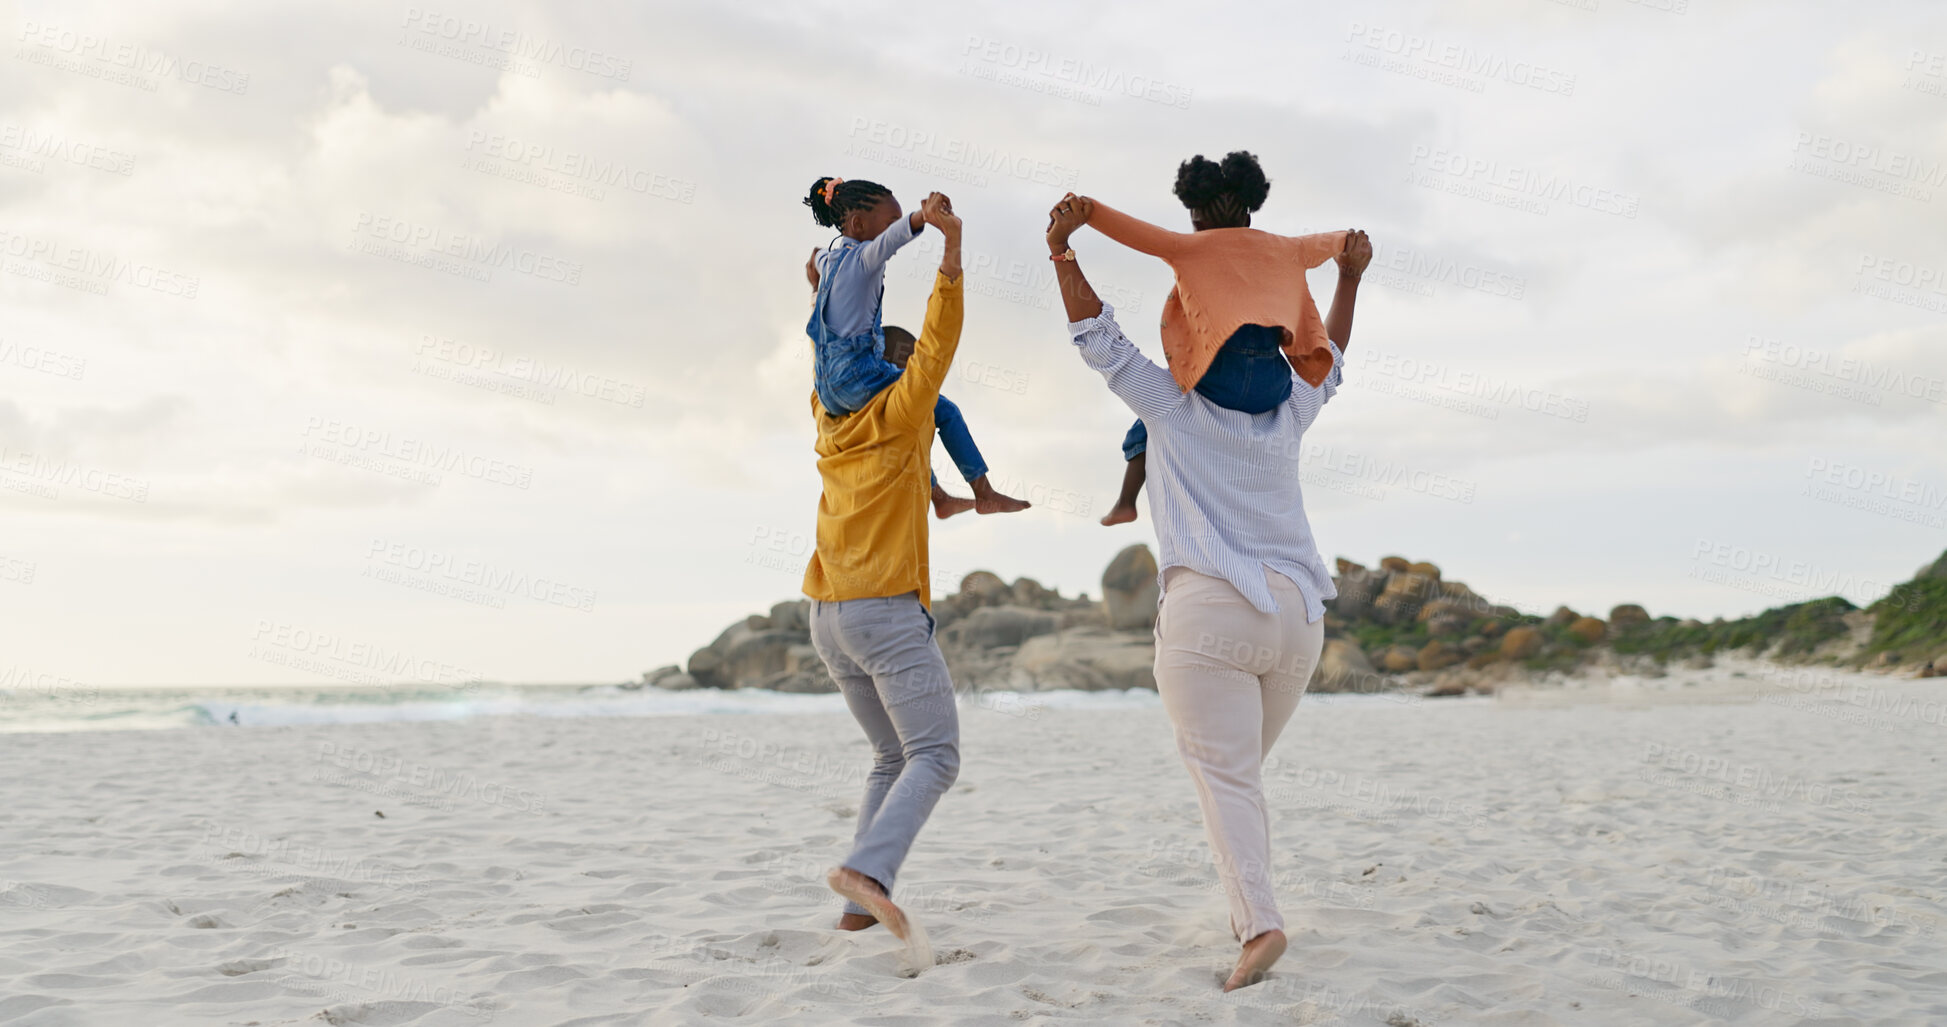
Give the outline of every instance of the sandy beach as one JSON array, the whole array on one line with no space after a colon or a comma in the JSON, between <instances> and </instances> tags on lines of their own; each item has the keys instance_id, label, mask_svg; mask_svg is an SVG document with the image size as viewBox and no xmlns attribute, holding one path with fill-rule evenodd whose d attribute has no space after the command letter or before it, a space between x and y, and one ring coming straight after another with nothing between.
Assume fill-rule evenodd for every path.
<instances>
[{"instance_id":1,"label":"sandy beach","mask_svg":"<svg viewBox=\"0 0 1947 1027\"><path fill-rule=\"evenodd\" d=\"M966 765L905 868L898 895L930 931L939 964L913 980L897 975L897 944L880 929L844 935L820 878L849 838L867 751L844 713L577 718L485 717L456 722L13 735L0 750L0 1023L27 1025L212 1024L686 1024L710 1021L907 1024L1123 1023L1570 1024L1930 1023L1947 1018L1941 688L1849 672L1767 682L1717 671L1491 700L1307 699L1267 768L1281 896L1292 945L1269 982L1225 996L1217 987L1234 954L1191 791L1152 696L1064 709L991 699L964 707Z\"/></svg>"}]
</instances>

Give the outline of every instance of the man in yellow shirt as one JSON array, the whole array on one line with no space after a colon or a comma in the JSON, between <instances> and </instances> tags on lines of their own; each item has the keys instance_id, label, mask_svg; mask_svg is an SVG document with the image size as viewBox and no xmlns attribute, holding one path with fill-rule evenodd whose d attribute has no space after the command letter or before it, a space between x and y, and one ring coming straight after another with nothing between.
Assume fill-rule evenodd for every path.
<instances>
[{"instance_id":1,"label":"man in yellow shirt","mask_svg":"<svg viewBox=\"0 0 1947 1027\"><path fill-rule=\"evenodd\" d=\"M935 640L930 606L927 515L935 403L958 345L963 318L960 222L948 203L929 204L926 220L942 233L944 251L920 337L903 375L859 410L842 418L827 415L814 394L810 403L817 428L816 450L823 488L817 515L817 547L805 574L803 590L813 601L809 622L813 643L875 751L852 851L827 877L832 888L848 900L840 928L858 930L880 921L907 945L909 961L917 971L933 965L924 933L890 898L896 873L933 808L957 777L959 763L957 710L951 678Z\"/></svg>"}]
</instances>

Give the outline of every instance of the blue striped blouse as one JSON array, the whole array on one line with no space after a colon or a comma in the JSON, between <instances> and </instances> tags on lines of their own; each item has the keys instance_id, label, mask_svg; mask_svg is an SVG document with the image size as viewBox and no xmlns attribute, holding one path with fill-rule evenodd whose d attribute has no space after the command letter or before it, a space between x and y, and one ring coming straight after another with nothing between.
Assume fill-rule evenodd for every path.
<instances>
[{"instance_id":1,"label":"blue striped blouse","mask_svg":"<svg viewBox=\"0 0 1947 1027\"><path fill-rule=\"evenodd\" d=\"M1340 384L1343 353L1332 343L1333 370L1318 388L1293 375L1292 396L1278 408L1256 415L1219 407L1195 391L1181 392L1170 373L1143 355L1125 336L1105 302L1101 315L1068 325L1083 361L1104 375L1109 387L1148 427L1147 488L1150 511L1159 542L1159 572L1178 566L1227 580L1260 611L1275 612L1278 608L1264 576L1267 568L1291 579L1303 595L1308 623L1323 617L1323 602L1337 595L1332 579L1318 553L1303 505L1299 474L1303 435Z\"/></svg>"}]
</instances>

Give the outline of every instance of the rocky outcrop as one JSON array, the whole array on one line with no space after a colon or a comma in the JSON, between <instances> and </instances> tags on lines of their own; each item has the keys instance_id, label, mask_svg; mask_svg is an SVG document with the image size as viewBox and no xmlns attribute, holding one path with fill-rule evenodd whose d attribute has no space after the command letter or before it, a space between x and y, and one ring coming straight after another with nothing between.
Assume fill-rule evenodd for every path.
<instances>
[{"instance_id":1,"label":"rocky outcrop","mask_svg":"<svg viewBox=\"0 0 1947 1027\"><path fill-rule=\"evenodd\" d=\"M1619 629L1649 623L1652 619L1644 607L1636 604L1623 604L1613 607L1608 621Z\"/></svg>"},{"instance_id":2,"label":"rocky outcrop","mask_svg":"<svg viewBox=\"0 0 1947 1027\"><path fill-rule=\"evenodd\" d=\"M1325 641L1317 669L1309 690L1320 692L1365 692L1382 690L1384 680L1356 644L1346 639L1339 638Z\"/></svg>"},{"instance_id":3,"label":"rocky outcrop","mask_svg":"<svg viewBox=\"0 0 1947 1027\"><path fill-rule=\"evenodd\" d=\"M1116 555L1103 573L1102 583L1108 626L1116 630L1150 630L1155 624L1160 593L1157 581L1158 568L1154 556L1146 545L1138 544L1126 548Z\"/></svg>"},{"instance_id":4,"label":"rocky outcrop","mask_svg":"<svg viewBox=\"0 0 1947 1027\"><path fill-rule=\"evenodd\" d=\"M1947 553L1912 580L1864 611L1837 597L1787 606L1731 622L1653 618L1640 604L1618 604L1605 620L1561 606L1544 619L1493 603L1430 562L1389 555L1372 568L1343 558L1336 561L1338 597L1326 603L1325 642L1310 688L1320 692L1410 690L1431 696L1492 692L1507 682L1594 666L1656 675L1667 660L1707 661L1713 652L1744 649L1774 658L1842 662L1934 677L1947 675ZM1009 583L987 570L968 574L955 592L935 597L936 636L957 688L1013 690L1154 688L1152 636L1158 598L1155 556L1139 544L1117 553L1102 576L1103 599L1069 598L1025 576ZM794 599L736 622L681 666L664 666L643 675L643 684L665 689L748 688L817 692L835 687L809 640L809 601Z\"/></svg>"},{"instance_id":5,"label":"rocky outcrop","mask_svg":"<svg viewBox=\"0 0 1947 1027\"><path fill-rule=\"evenodd\" d=\"M647 684L667 689L695 688L762 688L774 690L814 692L836 690L809 640L809 600L776 603L769 615L752 615L726 629L709 645L697 650L689 659L686 673L671 674L668 667L645 676Z\"/></svg>"},{"instance_id":6,"label":"rocky outcrop","mask_svg":"<svg viewBox=\"0 0 1947 1027\"><path fill-rule=\"evenodd\" d=\"M1009 605L978 608L940 633L942 648L995 649L1005 647L1017 647L1031 638L1056 632L1060 627L1059 618L1051 612L1018 606Z\"/></svg>"},{"instance_id":7,"label":"rocky outcrop","mask_svg":"<svg viewBox=\"0 0 1947 1027\"><path fill-rule=\"evenodd\" d=\"M1151 636L1147 624L1139 631L1111 631L1102 604L1083 597L1068 598L1028 577L1008 583L988 571L967 574L957 592L936 597L931 608L936 624L936 637L957 687L962 689L1153 688ZM810 640L808 599L776 603L767 615L751 615L725 629L711 644L695 651L685 667L668 666L644 674L644 684L671 690L705 687L763 689L788 692L831 692L836 688ZM1142 546L1125 564L1150 561L1150 622L1154 618L1153 559Z\"/></svg>"},{"instance_id":8,"label":"rocky outcrop","mask_svg":"<svg viewBox=\"0 0 1947 1027\"><path fill-rule=\"evenodd\" d=\"M1095 690L1140 688L1155 690L1153 642L1150 635L1090 628L1034 637L1024 644L1014 656L1009 687L1020 692L1059 689Z\"/></svg>"}]
</instances>

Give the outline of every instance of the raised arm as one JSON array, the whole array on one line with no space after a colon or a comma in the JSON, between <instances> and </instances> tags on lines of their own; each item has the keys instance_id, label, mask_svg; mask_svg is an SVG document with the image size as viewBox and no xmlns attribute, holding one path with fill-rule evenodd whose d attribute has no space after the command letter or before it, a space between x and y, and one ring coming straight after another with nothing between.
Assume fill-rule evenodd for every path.
<instances>
[{"instance_id":1,"label":"raised arm","mask_svg":"<svg viewBox=\"0 0 1947 1027\"><path fill-rule=\"evenodd\" d=\"M961 223L948 204L943 202L927 209L927 220L940 229L943 239L943 254L921 332L902 375L890 388L887 403L888 421L914 426L930 418L957 348L964 319L964 301L961 261Z\"/></svg>"},{"instance_id":2,"label":"raised arm","mask_svg":"<svg viewBox=\"0 0 1947 1027\"><path fill-rule=\"evenodd\" d=\"M1111 390L1141 418L1157 418L1170 412L1185 402L1185 396L1168 372L1144 356L1122 333L1110 310L1100 301L1081 270L1069 244L1072 233L1102 209L1085 198L1069 194L1052 210L1047 238L1073 341L1087 364L1103 374Z\"/></svg>"},{"instance_id":3,"label":"raised arm","mask_svg":"<svg viewBox=\"0 0 1947 1027\"><path fill-rule=\"evenodd\" d=\"M1084 222L1112 240L1137 251L1167 259L1182 251L1193 237L1191 233L1177 233L1153 225L1086 197L1076 197L1089 207L1088 219Z\"/></svg>"},{"instance_id":4,"label":"raised arm","mask_svg":"<svg viewBox=\"0 0 1947 1027\"><path fill-rule=\"evenodd\" d=\"M896 220L876 237L860 245L857 259L862 272L871 273L882 267L898 250L911 241L922 231L927 219L925 215L929 207L948 202L942 194L934 191L923 201L920 209Z\"/></svg>"},{"instance_id":5,"label":"raised arm","mask_svg":"<svg viewBox=\"0 0 1947 1027\"><path fill-rule=\"evenodd\" d=\"M1371 243L1366 233L1360 229L1347 233L1343 250L1334 256L1338 266L1338 281L1325 321L1328 338L1343 351L1349 344L1359 282L1373 255Z\"/></svg>"}]
</instances>

